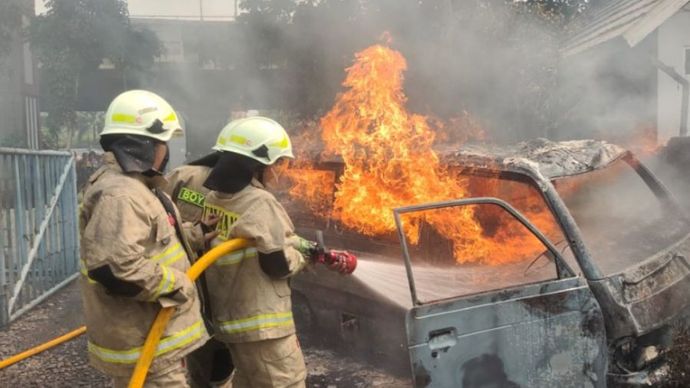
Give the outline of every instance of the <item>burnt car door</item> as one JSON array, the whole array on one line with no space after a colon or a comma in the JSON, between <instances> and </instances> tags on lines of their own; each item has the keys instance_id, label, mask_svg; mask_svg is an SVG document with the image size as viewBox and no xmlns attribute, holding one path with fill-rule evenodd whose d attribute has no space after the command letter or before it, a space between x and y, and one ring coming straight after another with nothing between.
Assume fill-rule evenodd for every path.
<instances>
[{"instance_id":1,"label":"burnt car door","mask_svg":"<svg viewBox=\"0 0 690 388\"><path fill-rule=\"evenodd\" d=\"M570 267L554 244L520 213L507 203L495 198L474 198L396 208L394 213L403 252L413 304L406 317L408 348L415 387L511 387L602 386L606 384L607 350L602 312L586 281ZM406 217L426 212L459 209L465 207L492 207L492 213L498 210L524 228L546 248L544 256L531 261L501 262L488 266L469 265L440 267L427 265L413 258L415 247L409 244L405 226L411 226ZM537 271L532 270L535 262L542 268ZM479 289L469 284L480 284Z\"/></svg>"}]
</instances>

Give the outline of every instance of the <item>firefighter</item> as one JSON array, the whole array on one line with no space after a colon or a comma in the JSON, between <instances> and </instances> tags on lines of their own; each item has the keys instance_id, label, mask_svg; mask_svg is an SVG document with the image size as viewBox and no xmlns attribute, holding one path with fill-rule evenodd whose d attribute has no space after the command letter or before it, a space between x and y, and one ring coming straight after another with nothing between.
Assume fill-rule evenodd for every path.
<instances>
[{"instance_id":1,"label":"firefighter","mask_svg":"<svg viewBox=\"0 0 690 388\"><path fill-rule=\"evenodd\" d=\"M106 152L103 159L104 165L91 176L85 188L80 216L81 256L81 285L87 328L89 358L92 366L113 378L115 387L126 387L150 327L161 307L176 306L176 310L165 331L146 380L145 387L187 387L184 357L209 339L201 315L199 298L194 285L184 273L189 267L190 244L184 235L175 206L159 187L164 180L161 174L167 162L169 151L166 143L177 133L182 131L174 110L164 99L149 91L133 90L121 94L112 101L106 113L104 128L100 135L100 142Z\"/></svg>"},{"instance_id":2,"label":"firefighter","mask_svg":"<svg viewBox=\"0 0 690 388\"><path fill-rule=\"evenodd\" d=\"M244 238L252 240L255 246L222 257L205 272L215 337L229 348L235 368L232 384L234 388L289 387L305 387L306 369L302 353L296 336L292 313L288 278L299 272L307 262L298 249L304 245L304 241L295 235L293 225L286 212L273 195L263 188L262 178L266 170L284 158L293 158L291 143L284 127L270 119L256 116L233 121L223 128L214 147L215 153L201 159L196 167L183 167L170 175L171 192L192 222L214 216L219 219L215 229L220 233L211 245L233 238Z\"/></svg>"},{"instance_id":3,"label":"firefighter","mask_svg":"<svg viewBox=\"0 0 690 388\"><path fill-rule=\"evenodd\" d=\"M214 153L173 170L167 175L167 185L165 190L175 202L183 220L200 226L204 229L200 232L194 229L190 231L195 234L204 233L214 233L207 227L217 222L217 218L211 216L202 220L205 197L210 190L202 185L206 180L218 158L219 153ZM190 354L187 358L188 375L191 388L216 387L221 387L226 385L234 369L228 347L223 343L212 337L208 342ZM208 328L212 328L211 318L212 312L209 303L208 288L204 273L197 282L204 301L202 308ZM208 246L195 246L197 256L201 256Z\"/></svg>"}]
</instances>

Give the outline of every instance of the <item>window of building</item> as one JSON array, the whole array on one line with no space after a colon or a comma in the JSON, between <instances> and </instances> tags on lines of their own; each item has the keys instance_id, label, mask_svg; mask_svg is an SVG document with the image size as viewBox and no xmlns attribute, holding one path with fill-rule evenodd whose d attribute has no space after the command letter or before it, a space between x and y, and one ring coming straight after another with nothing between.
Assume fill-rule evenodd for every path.
<instances>
[{"instance_id":1,"label":"window of building","mask_svg":"<svg viewBox=\"0 0 690 388\"><path fill-rule=\"evenodd\" d=\"M685 67L684 65L685 71L685 75L690 75L690 47L686 47L685 50L684 61L685 59Z\"/></svg>"}]
</instances>

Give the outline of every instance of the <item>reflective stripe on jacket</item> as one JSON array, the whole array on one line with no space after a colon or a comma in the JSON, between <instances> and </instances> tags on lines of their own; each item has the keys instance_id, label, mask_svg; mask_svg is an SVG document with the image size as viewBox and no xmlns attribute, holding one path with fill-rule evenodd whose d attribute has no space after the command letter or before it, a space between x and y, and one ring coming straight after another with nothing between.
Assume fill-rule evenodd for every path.
<instances>
[{"instance_id":1,"label":"reflective stripe on jacket","mask_svg":"<svg viewBox=\"0 0 690 388\"><path fill-rule=\"evenodd\" d=\"M188 327L172 334L161 339L154 356L158 357L171 351L182 348L202 338L205 334L204 322L200 320ZM142 346L130 349L122 350L109 349L104 347L99 346L88 340L88 349L91 354L104 362L124 364L133 364L137 362L141 354Z\"/></svg>"},{"instance_id":2,"label":"reflective stripe on jacket","mask_svg":"<svg viewBox=\"0 0 690 388\"><path fill-rule=\"evenodd\" d=\"M288 327L294 324L292 312L284 312L280 313L262 314L243 319L219 322L219 324L221 331L227 334L231 334L254 331L259 330L277 327Z\"/></svg>"}]
</instances>

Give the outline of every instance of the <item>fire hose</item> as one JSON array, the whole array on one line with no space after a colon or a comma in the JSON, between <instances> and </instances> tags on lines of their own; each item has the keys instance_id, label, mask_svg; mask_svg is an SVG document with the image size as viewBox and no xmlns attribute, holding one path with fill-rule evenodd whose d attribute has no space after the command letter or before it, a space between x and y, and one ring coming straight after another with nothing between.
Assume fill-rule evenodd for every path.
<instances>
[{"instance_id":1,"label":"fire hose","mask_svg":"<svg viewBox=\"0 0 690 388\"><path fill-rule=\"evenodd\" d=\"M175 306L161 309L153 323L142 349L142 353L135 367L134 372L130 381L129 387L142 387L149 368L154 357L156 348L167 324L174 312ZM192 281L197 279L201 273L220 257L236 250L241 249L249 245L248 240L240 239L232 239L217 246L206 253L187 270L186 274ZM4 360L0 361L0 370L46 350L68 341L81 335L86 332L86 326L83 326L78 329L33 348Z\"/></svg>"},{"instance_id":2,"label":"fire hose","mask_svg":"<svg viewBox=\"0 0 690 388\"><path fill-rule=\"evenodd\" d=\"M137 362L129 384L129 388L138 388L143 387L147 373L155 355L155 351L166 327L175 310L175 306L161 309L154 321L142 348L141 355ZM222 256L236 250L244 248L249 245L249 241L244 239L234 239L223 243L215 247L206 253L187 270L187 276L193 281L197 279L201 273Z\"/></svg>"},{"instance_id":3,"label":"fire hose","mask_svg":"<svg viewBox=\"0 0 690 388\"><path fill-rule=\"evenodd\" d=\"M153 323L142 348L141 355L137 362L129 384L129 388L142 388L149 368L155 356L155 351L166 327L174 312L175 306L161 309ZM327 265L331 268L345 274L352 273L356 267L356 257L347 251L334 251L326 250L322 241L322 236L318 232L317 237L318 242L314 245L314 252L313 261ZM220 257L232 252L246 247L250 244L248 240L242 239L233 239L216 246L205 254L187 270L186 274L193 282L204 271ZM4 360L0 361L0 370L41 352L49 349L86 333L86 325L71 332Z\"/></svg>"},{"instance_id":4,"label":"fire hose","mask_svg":"<svg viewBox=\"0 0 690 388\"><path fill-rule=\"evenodd\" d=\"M83 326L68 333L30 349L1 361L0 362L0 370L12 365L25 359L49 349L79 336L86 332L86 326Z\"/></svg>"}]
</instances>

